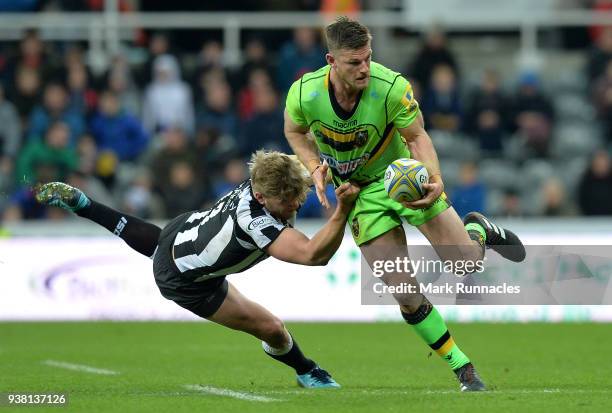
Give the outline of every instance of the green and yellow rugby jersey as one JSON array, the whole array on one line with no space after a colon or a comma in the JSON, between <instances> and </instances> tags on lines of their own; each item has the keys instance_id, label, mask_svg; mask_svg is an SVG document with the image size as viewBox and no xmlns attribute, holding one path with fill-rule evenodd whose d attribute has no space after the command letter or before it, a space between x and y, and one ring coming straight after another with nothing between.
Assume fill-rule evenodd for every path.
<instances>
[{"instance_id":1,"label":"green and yellow rugby jersey","mask_svg":"<svg viewBox=\"0 0 612 413\"><path fill-rule=\"evenodd\" d=\"M348 113L341 108L335 98L329 81L330 69L329 64L314 72L308 73L293 83L289 91L286 102L286 110L294 123L309 128L316 141L322 159L327 160L337 185L350 179L359 183L371 182L383 176L388 165L397 158L410 157L410 153L397 129L409 126L416 118L419 112L419 106L414 98L411 85L402 75L372 61L370 71L370 81L367 88L362 91L352 112Z\"/></svg>"}]
</instances>

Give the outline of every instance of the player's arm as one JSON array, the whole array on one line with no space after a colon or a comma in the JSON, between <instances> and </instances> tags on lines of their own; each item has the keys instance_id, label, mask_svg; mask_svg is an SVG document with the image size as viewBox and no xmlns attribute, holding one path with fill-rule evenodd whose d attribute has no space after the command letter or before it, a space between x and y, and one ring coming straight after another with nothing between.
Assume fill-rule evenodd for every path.
<instances>
[{"instance_id":1,"label":"player's arm","mask_svg":"<svg viewBox=\"0 0 612 413\"><path fill-rule=\"evenodd\" d=\"M310 128L299 125L294 122L286 109L284 112L284 134L291 148L298 158L311 174L320 164L318 148L313 140L309 139L307 135Z\"/></svg>"},{"instance_id":2,"label":"player's arm","mask_svg":"<svg viewBox=\"0 0 612 413\"><path fill-rule=\"evenodd\" d=\"M302 110L301 97L301 78L294 82L290 88L287 96L284 114L284 133L286 138L294 153L295 153L311 175L319 202L327 209L330 205L325 194L325 190L328 168L326 163L321 164L319 153L316 142L308 137L309 128L307 119Z\"/></svg>"},{"instance_id":3,"label":"player's arm","mask_svg":"<svg viewBox=\"0 0 612 413\"><path fill-rule=\"evenodd\" d=\"M336 195L338 202L335 211L323 227L310 239L299 231L293 228L285 228L278 236L266 249L267 254L280 260L292 263L312 266L325 265L330 260L341 244L344 234L345 223L359 192L359 188L352 183L345 183L336 189Z\"/></svg>"},{"instance_id":4,"label":"player's arm","mask_svg":"<svg viewBox=\"0 0 612 413\"><path fill-rule=\"evenodd\" d=\"M425 130L423 118L410 83L403 76L398 76L395 80L390 91L386 109L388 115L405 141L414 159L421 161L427 169L430 177L430 183L423 185L427 192L424 198L413 202L403 202L406 207L415 209L424 208L432 204L443 192L443 186L438 158L431 139Z\"/></svg>"},{"instance_id":5,"label":"player's arm","mask_svg":"<svg viewBox=\"0 0 612 413\"><path fill-rule=\"evenodd\" d=\"M423 115L419 112L416 119L407 127L398 129L399 132L405 140L413 158L418 160L424 164L429 174L430 178L429 184L425 184L424 187L427 191L426 196L420 200L403 203L408 207L416 209L426 207L430 205L442 194L444 187L441 175L438 157L431 139L424 128Z\"/></svg>"},{"instance_id":6,"label":"player's arm","mask_svg":"<svg viewBox=\"0 0 612 413\"><path fill-rule=\"evenodd\" d=\"M308 171L312 178L317 196L319 201L325 208L329 208L330 205L325 194L325 189L328 172L328 167L326 162L321 164L319 156L319 152L315 142L307 136L309 130L307 127L299 125L293 121L287 110L284 111L284 133L293 151Z\"/></svg>"}]
</instances>

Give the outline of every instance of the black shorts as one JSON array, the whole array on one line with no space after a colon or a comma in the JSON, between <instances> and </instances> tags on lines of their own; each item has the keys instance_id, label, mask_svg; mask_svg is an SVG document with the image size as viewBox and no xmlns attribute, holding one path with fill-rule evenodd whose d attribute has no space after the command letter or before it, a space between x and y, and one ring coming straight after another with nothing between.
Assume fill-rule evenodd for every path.
<instances>
[{"instance_id":1,"label":"black shorts","mask_svg":"<svg viewBox=\"0 0 612 413\"><path fill-rule=\"evenodd\" d=\"M228 283L224 276L214 278L200 282L195 282L191 279L184 278L176 266L172 257L172 247L178 231L189 213L179 216L168 223L161 232L158 242L158 247L153 260L153 270L156 283L162 295L167 299L173 301L180 306L203 318L208 318L217 311L227 296L228 288Z\"/></svg>"}]
</instances>

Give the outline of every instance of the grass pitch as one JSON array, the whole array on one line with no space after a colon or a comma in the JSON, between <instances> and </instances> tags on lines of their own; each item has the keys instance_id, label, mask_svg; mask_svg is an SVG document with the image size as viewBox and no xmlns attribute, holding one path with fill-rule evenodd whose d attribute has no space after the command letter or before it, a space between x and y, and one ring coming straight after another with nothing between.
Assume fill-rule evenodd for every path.
<instances>
[{"instance_id":1,"label":"grass pitch","mask_svg":"<svg viewBox=\"0 0 612 413\"><path fill-rule=\"evenodd\" d=\"M430 352L407 325L399 323L353 324L292 324L288 326L306 354L330 372L343 387L337 390L308 390L297 388L293 371L264 355L259 342L250 336L208 323L132 323L92 322L88 323L0 323L0 392L68 393L70 403L65 407L37 407L35 411L122 412L324 412L519 411L523 413L531 411L608 411L612 390L612 364L606 359L612 336L611 326L603 324L463 324L449 326L457 343L471 357L491 391L477 394L459 393L456 379L444 362ZM0 412L14 409L0 406ZM102 370L84 371L88 367Z\"/></svg>"}]
</instances>

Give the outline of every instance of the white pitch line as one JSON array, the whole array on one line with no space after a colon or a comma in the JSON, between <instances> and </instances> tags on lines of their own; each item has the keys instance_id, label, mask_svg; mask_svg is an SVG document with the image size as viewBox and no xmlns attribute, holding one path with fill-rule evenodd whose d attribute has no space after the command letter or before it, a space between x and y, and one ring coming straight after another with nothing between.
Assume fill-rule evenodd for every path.
<instances>
[{"instance_id":1,"label":"white pitch line","mask_svg":"<svg viewBox=\"0 0 612 413\"><path fill-rule=\"evenodd\" d=\"M261 402L278 402L282 400L250 393L240 392L229 389L223 388L219 388L210 386L196 385L185 385L184 388L202 393L233 398L243 400Z\"/></svg>"},{"instance_id":2,"label":"white pitch line","mask_svg":"<svg viewBox=\"0 0 612 413\"><path fill-rule=\"evenodd\" d=\"M585 389L577 389L573 390L569 389L547 388L541 389L495 389L482 392L475 392L469 394L495 395L528 394L557 394L561 393L566 394L607 394L612 393L612 390L596 389L591 390ZM341 391L344 394L368 395L375 396L398 395L404 395L408 396L415 395L440 395L444 394L453 395L461 395L466 393L459 390L409 390L377 389L353 389L344 387ZM319 395L320 393L297 389L295 390L272 390L260 391L260 393L277 396L290 395L298 395L302 396Z\"/></svg>"},{"instance_id":3,"label":"white pitch line","mask_svg":"<svg viewBox=\"0 0 612 413\"><path fill-rule=\"evenodd\" d=\"M67 369L69 370L80 371L94 374L107 375L116 375L120 374L119 372L110 370L97 368L85 365L75 364L60 361L50 360L46 360L41 363L49 366Z\"/></svg>"}]
</instances>

